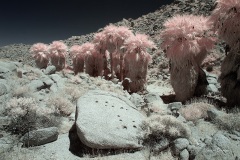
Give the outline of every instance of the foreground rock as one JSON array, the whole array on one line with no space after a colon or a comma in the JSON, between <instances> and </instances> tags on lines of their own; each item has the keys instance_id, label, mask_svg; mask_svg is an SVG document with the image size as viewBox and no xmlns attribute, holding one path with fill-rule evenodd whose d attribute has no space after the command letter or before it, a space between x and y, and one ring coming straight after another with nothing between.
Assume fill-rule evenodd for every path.
<instances>
[{"instance_id":1,"label":"foreground rock","mask_svg":"<svg viewBox=\"0 0 240 160\"><path fill-rule=\"evenodd\" d=\"M57 140L58 136L58 128L56 127L49 127L51 128L46 128L33 131L30 132L25 134L22 138L21 141L23 142L24 146L28 146L26 147L33 146L44 145L44 144L52 142L56 140Z\"/></svg>"},{"instance_id":2,"label":"foreground rock","mask_svg":"<svg viewBox=\"0 0 240 160\"><path fill-rule=\"evenodd\" d=\"M121 148L130 149L141 148L142 146L138 141L139 136L141 136L141 131L139 126L145 117L139 112L135 108L131 101L126 98L113 93L98 90L90 91L79 99L77 103L76 120L77 133L80 139L86 146L97 149L117 149Z\"/></svg>"}]
</instances>

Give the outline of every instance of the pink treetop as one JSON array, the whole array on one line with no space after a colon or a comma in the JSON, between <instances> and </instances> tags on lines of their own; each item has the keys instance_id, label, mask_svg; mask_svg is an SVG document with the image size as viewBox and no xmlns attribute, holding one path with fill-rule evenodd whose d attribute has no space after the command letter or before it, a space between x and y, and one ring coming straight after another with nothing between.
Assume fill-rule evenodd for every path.
<instances>
[{"instance_id":1,"label":"pink treetop","mask_svg":"<svg viewBox=\"0 0 240 160\"><path fill-rule=\"evenodd\" d=\"M240 27L240 1L238 0L217 0L217 5L210 17L210 18L214 23L214 27L215 31L217 31L219 35L219 37L226 41L226 43L230 45L230 46L234 46L237 41L239 40Z\"/></svg>"},{"instance_id":2,"label":"pink treetop","mask_svg":"<svg viewBox=\"0 0 240 160\"><path fill-rule=\"evenodd\" d=\"M83 54L88 54L96 52L95 51L95 45L92 43L87 42L87 43L82 44L80 47L79 52Z\"/></svg>"},{"instance_id":3,"label":"pink treetop","mask_svg":"<svg viewBox=\"0 0 240 160\"><path fill-rule=\"evenodd\" d=\"M129 54L141 54L149 58L149 62L151 59L151 57L147 51L148 48L154 48L156 47L154 43L154 42L149 40L147 35L143 34L137 34L134 36L132 36L127 39L124 44L124 45L123 49L124 48L126 49L126 53Z\"/></svg>"},{"instance_id":4,"label":"pink treetop","mask_svg":"<svg viewBox=\"0 0 240 160\"><path fill-rule=\"evenodd\" d=\"M47 53L48 51L48 46L46 44L42 43L37 43L33 45L30 49L30 53L35 54L40 53L38 52Z\"/></svg>"},{"instance_id":5,"label":"pink treetop","mask_svg":"<svg viewBox=\"0 0 240 160\"><path fill-rule=\"evenodd\" d=\"M101 50L102 50L101 53L105 53L107 47L106 40L107 39L105 34L102 32L98 32L100 33L96 33L94 36L93 43L95 43L96 47L96 49Z\"/></svg>"},{"instance_id":6,"label":"pink treetop","mask_svg":"<svg viewBox=\"0 0 240 160\"><path fill-rule=\"evenodd\" d=\"M121 46L123 44L124 40L125 40L129 37L133 35L132 31L127 28L128 27L122 26L118 27L113 25L108 25L110 26L106 26L103 31L103 34L105 34L107 39L106 40L108 44L112 44L116 46L114 47Z\"/></svg>"},{"instance_id":7,"label":"pink treetop","mask_svg":"<svg viewBox=\"0 0 240 160\"><path fill-rule=\"evenodd\" d=\"M124 41L124 40L133 35L132 31L128 29L128 28L124 26L120 26L120 27L112 25L109 25L105 27L102 32L98 33L96 33L94 37L94 41L93 42L98 44L101 45L101 48L108 49L111 54L115 49L120 48Z\"/></svg>"},{"instance_id":8,"label":"pink treetop","mask_svg":"<svg viewBox=\"0 0 240 160\"><path fill-rule=\"evenodd\" d=\"M48 46L45 44L41 43L37 43L33 45L30 49L30 53L33 54L34 59L35 57L36 66L40 68L46 68L48 64L49 60L48 51Z\"/></svg>"},{"instance_id":9,"label":"pink treetop","mask_svg":"<svg viewBox=\"0 0 240 160\"><path fill-rule=\"evenodd\" d=\"M70 55L70 57L74 58L79 52L80 54L80 49L81 49L80 45L73 45L70 49L69 51Z\"/></svg>"},{"instance_id":10,"label":"pink treetop","mask_svg":"<svg viewBox=\"0 0 240 160\"><path fill-rule=\"evenodd\" d=\"M63 42L59 41L53 41L51 45L50 43L49 50L50 53L61 54L65 56L66 56L67 50L68 48L67 47Z\"/></svg>"},{"instance_id":11,"label":"pink treetop","mask_svg":"<svg viewBox=\"0 0 240 160\"><path fill-rule=\"evenodd\" d=\"M163 42L161 46L165 49L168 57L169 58L174 61L179 61L182 59L186 59L187 57L196 56L202 53L202 50L209 50L213 48L215 41L215 39L211 36L207 35L211 28L212 23L210 22L208 18L202 16L188 15L177 15L167 20L164 24L165 29L163 30L161 34L161 38L163 39Z\"/></svg>"},{"instance_id":12,"label":"pink treetop","mask_svg":"<svg viewBox=\"0 0 240 160\"><path fill-rule=\"evenodd\" d=\"M86 54L86 49L83 48L83 47L85 44L82 46L78 45L74 45L70 48L69 53L70 53L70 57L73 59L76 58L77 55L79 58L79 56L84 58L84 57Z\"/></svg>"}]
</instances>

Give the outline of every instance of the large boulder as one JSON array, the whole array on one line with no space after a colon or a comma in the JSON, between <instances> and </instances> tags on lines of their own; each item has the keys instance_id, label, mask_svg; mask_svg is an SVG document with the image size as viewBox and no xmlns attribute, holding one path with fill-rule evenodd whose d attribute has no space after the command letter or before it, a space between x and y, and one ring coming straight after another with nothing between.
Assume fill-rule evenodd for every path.
<instances>
[{"instance_id":1,"label":"large boulder","mask_svg":"<svg viewBox=\"0 0 240 160\"><path fill-rule=\"evenodd\" d=\"M142 135L140 125L145 118L136 108L131 101L124 97L114 93L97 90L92 90L87 93L78 99L77 103L76 118L76 123L77 133L80 139L86 146L97 149L133 149L140 148L143 146L139 143L139 139Z\"/></svg>"}]
</instances>

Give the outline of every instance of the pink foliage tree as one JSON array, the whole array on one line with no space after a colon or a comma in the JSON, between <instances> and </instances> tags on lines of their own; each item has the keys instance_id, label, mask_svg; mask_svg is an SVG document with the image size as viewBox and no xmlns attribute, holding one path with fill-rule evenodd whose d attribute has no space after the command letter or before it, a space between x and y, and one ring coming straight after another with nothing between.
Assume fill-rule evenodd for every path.
<instances>
[{"instance_id":1,"label":"pink foliage tree","mask_svg":"<svg viewBox=\"0 0 240 160\"><path fill-rule=\"evenodd\" d=\"M107 51L111 59L109 59L110 63L108 68L110 68L111 77L113 77L114 73L115 71L115 73L120 80L121 81L122 81L122 77L123 73L122 74L123 68L123 58L124 54L121 49L122 46L125 40L129 37L133 35L133 33L126 27L122 26L118 27L113 25L109 25L105 27L102 32L96 34L94 40L94 42L97 44L97 48L100 50L101 54L106 54ZM105 68L107 68L107 64L105 64ZM106 61L108 61L107 58ZM107 57L106 55L105 58Z\"/></svg>"},{"instance_id":2,"label":"pink foliage tree","mask_svg":"<svg viewBox=\"0 0 240 160\"><path fill-rule=\"evenodd\" d=\"M73 68L75 75L80 72L84 72L84 68L85 54L87 53L83 52L83 47L82 47L79 45L75 45L71 47L69 52L72 59L73 64Z\"/></svg>"},{"instance_id":3,"label":"pink foliage tree","mask_svg":"<svg viewBox=\"0 0 240 160\"><path fill-rule=\"evenodd\" d=\"M167 56L170 60L171 68L170 66L171 78L171 83L176 94L176 100L181 101L185 101L191 97L196 94L200 95L204 93L206 89L207 81L202 78L206 78L205 74L200 67L203 60L206 56L209 50L214 47L215 39L210 32L212 24L207 18L202 16L186 15L177 15L167 20L164 24L165 29L161 33L160 35L163 41L161 46L166 52ZM200 85L199 82L204 82Z\"/></svg>"},{"instance_id":4,"label":"pink foliage tree","mask_svg":"<svg viewBox=\"0 0 240 160\"><path fill-rule=\"evenodd\" d=\"M227 98L228 107L240 106L240 87L239 83L240 79L240 27L240 0L216 0L217 6L213 11L210 18L214 23L214 29L217 33L220 38L225 41L228 46L229 46L230 50L223 62L221 66L221 73L220 77L221 87L222 94Z\"/></svg>"},{"instance_id":5,"label":"pink foliage tree","mask_svg":"<svg viewBox=\"0 0 240 160\"><path fill-rule=\"evenodd\" d=\"M84 53L85 61L85 72L91 76L95 77L104 75L103 74L104 64L104 59L103 54L99 53L96 47L93 43L85 43L80 46L81 48L80 50L83 55Z\"/></svg>"},{"instance_id":6,"label":"pink foliage tree","mask_svg":"<svg viewBox=\"0 0 240 160\"><path fill-rule=\"evenodd\" d=\"M151 61L151 56L147 51L147 49L155 47L154 43L150 40L149 39L147 35L141 34L137 34L134 36L132 36L128 38L125 42L123 47L126 51L126 53L124 57L124 65L125 71L124 78L129 78L130 80L129 88L131 92L137 92L143 90L145 86L145 84L147 80L147 73L148 65Z\"/></svg>"},{"instance_id":7,"label":"pink foliage tree","mask_svg":"<svg viewBox=\"0 0 240 160\"><path fill-rule=\"evenodd\" d=\"M30 49L30 52L33 56L35 59L36 66L39 68L45 68L47 67L49 62L48 49L48 45L47 45L43 43L38 43L34 44Z\"/></svg>"},{"instance_id":8,"label":"pink foliage tree","mask_svg":"<svg viewBox=\"0 0 240 160\"><path fill-rule=\"evenodd\" d=\"M51 45L50 43L49 50L50 55L52 66L53 64L56 68L58 72L59 71L65 68L66 64L66 56L68 48L63 42L59 41L53 41Z\"/></svg>"}]
</instances>

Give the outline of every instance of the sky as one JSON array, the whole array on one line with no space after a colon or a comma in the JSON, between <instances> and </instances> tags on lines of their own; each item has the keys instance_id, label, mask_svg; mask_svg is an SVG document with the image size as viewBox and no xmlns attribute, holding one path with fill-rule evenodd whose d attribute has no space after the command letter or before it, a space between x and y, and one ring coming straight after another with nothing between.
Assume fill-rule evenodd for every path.
<instances>
[{"instance_id":1,"label":"sky","mask_svg":"<svg viewBox=\"0 0 240 160\"><path fill-rule=\"evenodd\" d=\"M153 12L158 9L164 4L170 4L175 0L34 0L30 1L20 0L2 0L0 6L0 47L2 46L19 43L32 44L39 42L46 43L50 43L55 40L61 40L69 38L72 36L78 36L87 34L92 32L96 32L99 28L102 28L110 23L115 23L122 20L124 18L126 19L131 18L135 19L143 15Z\"/></svg>"}]
</instances>

